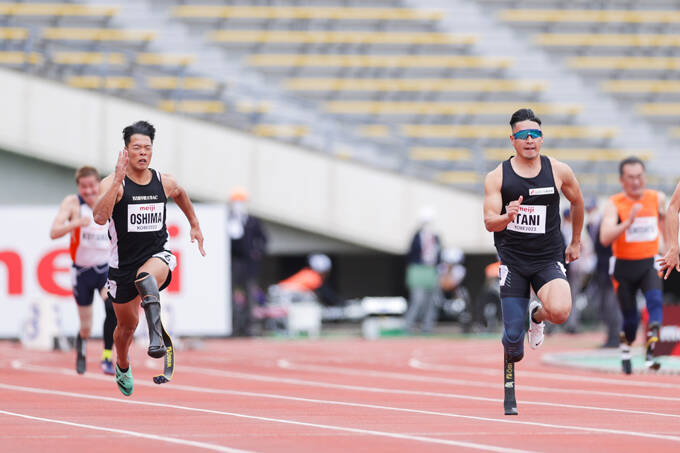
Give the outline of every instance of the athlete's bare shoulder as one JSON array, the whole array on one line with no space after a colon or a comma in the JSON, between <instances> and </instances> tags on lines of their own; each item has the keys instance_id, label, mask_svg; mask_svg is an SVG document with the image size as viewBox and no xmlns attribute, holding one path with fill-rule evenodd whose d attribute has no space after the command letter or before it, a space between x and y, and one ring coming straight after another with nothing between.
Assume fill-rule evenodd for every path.
<instances>
[{"instance_id":1,"label":"athlete's bare shoulder","mask_svg":"<svg viewBox=\"0 0 680 453\"><path fill-rule=\"evenodd\" d=\"M568 164L557 159L553 157L547 156L551 163L553 170L553 174L559 187L564 183L572 184L576 180L574 172Z\"/></svg>"},{"instance_id":2,"label":"athlete's bare shoulder","mask_svg":"<svg viewBox=\"0 0 680 453\"><path fill-rule=\"evenodd\" d=\"M502 182L502 163L499 164L499 165L489 172L487 174L485 178L485 183L488 182L494 183L497 182L499 183Z\"/></svg>"},{"instance_id":3,"label":"athlete's bare shoulder","mask_svg":"<svg viewBox=\"0 0 680 453\"><path fill-rule=\"evenodd\" d=\"M64 198L62 202L62 206L72 206L78 204L79 204L78 194L69 194Z\"/></svg>"},{"instance_id":4,"label":"athlete's bare shoulder","mask_svg":"<svg viewBox=\"0 0 680 453\"><path fill-rule=\"evenodd\" d=\"M111 173L102 179L100 183L100 197L102 197L112 186L115 182L115 173ZM122 198L124 190L123 189L123 185L119 184L116 192L117 194L116 199L116 203Z\"/></svg>"},{"instance_id":5,"label":"athlete's bare shoulder","mask_svg":"<svg viewBox=\"0 0 680 453\"><path fill-rule=\"evenodd\" d=\"M77 214L80 203L77 194L68 194L62 201L59 208L59 216L64 217L65 221L73 217Z\"/></svg>"},{"instance_id":6,"label":"athlete's bare shoulder","mask_svg":"<svg viewBox=\"0 0 680 453\"><path fill-rule=\"evenodd\" d=\"M488 192L498 190L499 192L502 184L502 163L492 170L486 175L484 183L485 191Z\"/></svg>"},{"instance_id":7,"label":"athlete's bare shoulder","mask_svg":"<svg viewBox=\"0 0 680 453\"><path fill-rule=\"evenodd\" d=\"M179 186L176 179L172 174L166 173L161 173L161 180L162 184L166 197L174 198L177 194Z\"/></svg>"}]
</instances>

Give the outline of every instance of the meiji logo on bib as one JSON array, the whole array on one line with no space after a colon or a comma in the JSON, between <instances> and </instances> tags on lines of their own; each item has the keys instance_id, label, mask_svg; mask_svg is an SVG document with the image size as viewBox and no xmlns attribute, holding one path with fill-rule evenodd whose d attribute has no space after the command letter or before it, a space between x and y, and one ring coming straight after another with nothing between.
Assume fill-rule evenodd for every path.
<instances>
[{"instance_id":1,"label":"meiji logo on bib","mask_svg":"<svg viewBox=\"0 0 680 453\"><path fill-rule=\"evenodd\" d=\"M649 216L647 217L636 217L633 223L625 232L625 242L646 242L656 240L658 233L658 224L656 216Z\"/></svg>"},{"instance_id":2,"label":"meiji logo on bib","mask_svg":"<svg viewBox=\"0 0 680 453\"><path fill-rule=\"evenodd\" d=\"M161 230L164 222L164 203L154 203L152 204L128 204L128 232L151 232Z\"/></svg>"},{"instance_id":3,"label":"meiji logo on bib","mask_svg":"<svg viewBox=\"0 0 680 453\"><path fill-rule=\"evenodd\" d=\"M524 233L544 234L546 225L546 206L542 205L519 205L519 211L514 221L508 224L506 228L508 230Z\"/></svg>"},{"instance_id":4,"label":"meiji logo on bib","mask_svg":"<svg viewBox=\"0 0 680 453\"><path fill-rule=\"evenodd\" d=\"M544 187L542 188L533 188L529 189L529 194L530 196L539 195L543 195L554 194L554 187Z\"/></svg>"}]
</instances>

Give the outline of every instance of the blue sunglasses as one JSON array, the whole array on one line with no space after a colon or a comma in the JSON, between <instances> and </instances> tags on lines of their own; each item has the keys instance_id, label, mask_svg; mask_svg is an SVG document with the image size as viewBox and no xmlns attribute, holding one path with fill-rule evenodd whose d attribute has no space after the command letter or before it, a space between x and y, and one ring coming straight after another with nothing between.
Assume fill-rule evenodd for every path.
<instances>
[{"instance_id":1,"label":"blue sunglasses","mask_svg":"<svg viewBox=\"0 0 680 453\"><path fill-rule=\"evenodd\" d=\"M513 135L515 139L525 140L529 137L534 138L534 139L542 137L542 132L541 130L533 129L525 129L527 130L522 130L517 132Z\"/></svg>"}]
</instances>

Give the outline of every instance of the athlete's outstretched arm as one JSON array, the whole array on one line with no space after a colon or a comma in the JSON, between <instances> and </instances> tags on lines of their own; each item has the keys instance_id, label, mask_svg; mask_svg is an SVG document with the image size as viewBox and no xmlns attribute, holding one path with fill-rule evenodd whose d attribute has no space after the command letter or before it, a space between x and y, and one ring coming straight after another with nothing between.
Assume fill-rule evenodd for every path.
<instances>
[{"instance_id":1,"label":"athlete's outstretched arm","mask_svg":"<svg viewBox=\"0 0 680 453\"><path fill-rule=\"evenodd\" d=\"M172 175L168 174L162 174L162 182L166 196L172 198L184 213L191 227L190 234L191 242L197 241L199 250L203 257L206 255L203 246L203 237L199 222L194 210L193 205L186 191L180 186Z\"/></svg>"},{"instance_id":2,"label":"athlete's outstretched arm","mask_svg":"<svg viewBox=\"0 0 680 453\"><path fill-rule=\"evenodd\" d=\"M95 222L100 225L104 225L111 216L115 205L121 198L123 194L122 183L125 177L128 163L128 157L127 150L125 149L120 152L114 173L104 178L100 184L100 190L101 194L94 206L93 211L93 217Z\"/></svg>"},{"instance_id":3,"label":"athlete's outstretched arm","mask_svg":"<svg viewBox=\"0 0 680 453\"><path fill-rule=\"evenodd\" d=\"M493 232L503 231L516 217L523 198L521 195L518 200L510 202L506 208L506 214L500 214L502 210L502 196L501 191L502 179L501 166L487 174L485 181L484 218L485 226L488 231Z\"/></svg>"},{"instance_id":4,"label":"athlete's outstretched arm","mask_svg":"<svg viewBox=\"0 0 680 453\"><path fill-rule=\"evenodd\" d=\"M667 201L666 196L662 191L657 192L658 196L658 208L659 228L661 236L662 242L662 247L665 247L667 239L666 224ZM665 251L665 248L661 249Z\"/></svg>"},{"instance_id":5,"label":"athlete's outstretched arm","mask_svg":"<svg viewBox=\"0 0 680 453\"><path fill-rule=\"evenodd\" d=\"M59 238L70 232L80 226L87 226L89 223L89 219L85 217L79 217L77 209L78 205L78 198L74 195L68 195L62 202L50 230L50 238L55 239Z\"/></svg>"},{"instance_id":6,"label":"athlete's outstretched arm","mask_svg":"<svg viewBox=\"0 0 680 453\"><path fill-rule=\"evenodd\" d=\"M572 239L565 252L565 257L566 263L572 262L579 258L580 254L580 244L584 221L584 202L581 190L578 182L571 168L566 164L560 162L558 168L560 175L560 179L562 183L561 188L563 194L571 204L570 208L572 227Z\"/></svg>"},{"instance_id":7,"label":"athlete's outstretched arm","mask_svg":"<svg viewBox=\"0 0 680 453\"><path fill-rule=\"evenodd\" d=\"M680 211L680 182L676 187L668 206L665 218L665 228L666 232L664 240L666 253L659 261L662 271L665 271L664 279L667 279L673 269L680 272L680 264L678 240L679 223L678 219L678 215Z\"/></svg>"},{"instance_id":8,"label":"athlete's outstretched arm","mask_svg":"<svg viewBox=\"0 0 680 453\"><path fill-rule=\"evenodd\" d=\"M623 220L618 224L619 218L617 210L612 201L608 201L606 205L601 225L600 234L600 241L604 247L608 247L622 234L631 226L635 219L637 214L643 206L638 203L634 205L628 218Z\"/></svg>"}]
</instances>

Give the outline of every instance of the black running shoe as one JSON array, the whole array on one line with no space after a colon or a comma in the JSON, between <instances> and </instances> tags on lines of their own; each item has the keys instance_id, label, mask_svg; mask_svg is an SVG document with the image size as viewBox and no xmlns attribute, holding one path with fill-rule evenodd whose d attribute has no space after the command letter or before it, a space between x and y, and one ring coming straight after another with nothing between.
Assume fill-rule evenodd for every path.
<instances>
[{"instance_id":1,"label":"black running shoe","mask_svg":"<svg viewBox=\"0 0 680 453\"><path fill-rule=\"evenodd\" d=\"M84 374L86 370L86 340L81 338L79 333L76 339L75 346L77 355L76 362L76 370L78 374Z\"/></svg>"},{"instance_id":2,"label":"black running shoe","mask_svg":"<svg viewBox=\"0 0 680 453\"><path fill-rule=\"evenodd\" d=\"M629 358L627 359L622 359L622 369L623 373L628 375L632 374L632 368L631 359Z\"/></svg>"},{"instance_id":3,"label":"black running shoe","mask_svg":"<svg viewBox=\"0 0 680 453\"><path fill-rule=\"evenodd\" d=\"M621 333L620 338L620 343L619 348L620 346L622 365L622 369L623 373L628 375L632 374L631 353L631 347L628 343L625 337L624 333Z\"/></svg>"}]
</instances>

